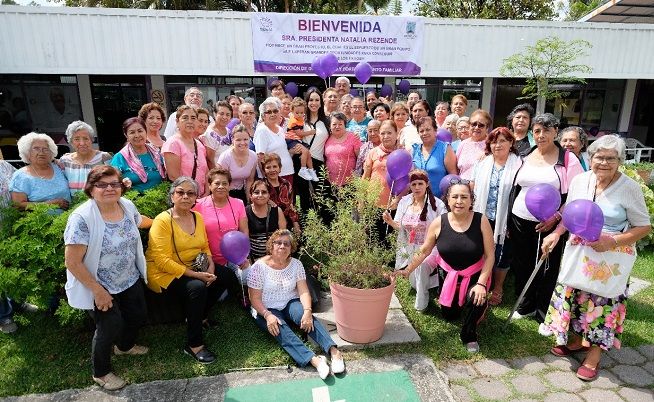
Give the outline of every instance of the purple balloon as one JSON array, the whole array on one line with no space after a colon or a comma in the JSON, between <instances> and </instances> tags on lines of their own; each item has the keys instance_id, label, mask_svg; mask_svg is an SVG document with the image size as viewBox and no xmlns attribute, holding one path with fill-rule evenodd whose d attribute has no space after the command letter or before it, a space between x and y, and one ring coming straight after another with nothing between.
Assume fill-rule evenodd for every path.
<instances>
[{"instance_id":1,"label":"purple balloon","mask_svg":"<svg viewBox=\"0 0 654 402\"><path fill-rule=\"evenodd\" d=\"M461 178L457 175L453 174L449 174L445 176L444 176L439 183L439 188L441 195L442 195L446 194L448 189L451 184L451 181L456 179L460 179Z\"/></svg>"},{"instance_id":2,"label":"purple balloon","mask_svg":"<svg viewBox=\"0 0 654 402\"><path fill-rule=\"evenodd\" d=\"M231 131L234 127L240 123L240 120L237 118L232 118L228 123L226 126L227 130L231 132Z\"/></svg>"},{"instance_id":3,"label":"purple balloon","mask_svg":"<svg viewBox=\"0 0 654 402\"><path fill-rule=\"evenodd\" d=\"M322 66L322 56L316 56L313 60L311 65L312 69L313 72L319 77L323 79L326 79L328 75L326 73Z\"/></svg>"},{"instance_id":4,"label":"purple balloon","mask_svg":"<svg viewBox=\"0 0 654 402\"><path fill-rule=\"evenodd\" d=\"M331 76L335 73L338 68L339 64L338 59L333 53L328 53L323 55L320 62L321 66L327 77Z\"/></svg>"},{"instance_id":5,"label":"purple balloon","mask_svg":"<svg viewBox=\"0 0 654 402\"><path fill-rule=\"evenodd\" d=\"M562 220L565 227L572 233L587 241L595 241L599 239L604 223L604 217L601 208L595 203L589 200L579 199L570 202L566 204L562 216Z\"/></svg>"},{"instance_id":6,"label":"purple balloon","mask_svg":"<svg viewBox=\"0 0 654 402\"><path fill-rule=\"evenodd\" d=\"M398 83L398 89L402 94L406 95L409 93L411 86L409 81L404 79Z\"/></svg>"},{"instance_id":7,"label":"purple balloon","mask_svg":"<svg viewBox=\"0 0 654 402\"><path fill-rule=\"evenodd\" d=\"M381 88L380 93L380 95L384 97L388 97L392 95L393 91L392 87L388 84L384 84Z\"/></svg>"},{"instance_id":8,"label":"purple balloon","mask_svg":"<svg viewBox=\"0 0 654 402\"><path fill-rule=\"evenodd\" d=\"M560 206L561 202L561 194L552 185L546 184L538 184L528 189L525 198L525 203L528 210L531 214L541 222L545 221L554 215Z\"/></svg>"},{"instance_id":9,"label":"purple balloon","mask_svg":"<svg viewBox=\"0 0 654 402\"><path fill-rule=\"evenodd\" d=\"M290 95L291 97L295 97L298 93L298 87L296 83L294 82L290 82L285 85L285 89L286 93Z\"/></svg>"},{"instance_id":10,"label":"purple balloon","mask_svg":"<svg viewBox=\"0 0 654 402\"><path fill-rule=\"evenodd\" d=\"M362 84L366 84L372 75L373 71L372 67L369 63L365 62L359 62L356 66L354 70L355 75L358 81Z\"/></svg>"},{"instance_id":11,"label":"purple balloon","mask_svg":"<svg viewBox=\"0 0 654 402\"><path fill-rule=\"evenodd\" d=\"M352 95L354 97L358 97L359 95L359 90L355 88L352 88L350 91L350 95Z\"/></svg>"},{"instance_id":12,"label":"purple balloon","mask_svg":"<svg viewBox=\"0 0 654 402\"><path fill-rule=\"evenodd\" d=\"M408 175L401 177L395 180L391 179L387 171L386 176L386 180L388 185L391 190L391 194L395 196L403 192L410 184L410 180Z\"/></svg>"},{"instance_id":13,"label":"purple balloon","mask_svg":"<svg viewBox=\"0 0 654 402\"><path fill-rule=\"evenodd\" d=\"M220 243L220 250L222 255L230 262L239 265L243 263L248 256L250 251L250 244L249 237L240 231L232 230L224 235Z\"/></svg>"},{"instance_id":14,"label":"purple balloon","mask_svg":"<svg viewBox=\"0 0 654 402\"><path fill-rule=\"evenodd\" d=\"M279 80L279 78L275 76L271 76L273 77L269 77L267 81L267 88L270 88L273 82Z\"/></svg>"},{"instance_id":15,"label":"purple balloon","mask_svg":"<svg viewBox=\"0 0 654 402\"><path fill-rule=\"evenodd\" d=\"M443 128L439 128L436 133L436 135L437 139L443 142L447 143L451 143L453 138L452 135L449 130Z\"/></svg>"},{"instance_id":16,"label":"purple balloon","mask_svg":"<svg viewBox=\"0 0 654 402\"><path fill-rule=\"evenodd\" d=\"M413 166L412 158L408 151L404 149L397 149L388 155L386 166L388 175L392 180L396 180L402 177L407 175Z\"/></svg>"}]
</instances>

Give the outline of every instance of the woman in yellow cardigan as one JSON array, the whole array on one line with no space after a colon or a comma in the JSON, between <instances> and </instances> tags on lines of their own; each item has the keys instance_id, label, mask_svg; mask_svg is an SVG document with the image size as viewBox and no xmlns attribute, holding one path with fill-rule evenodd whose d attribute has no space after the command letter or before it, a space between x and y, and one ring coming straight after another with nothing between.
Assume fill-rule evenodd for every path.
<instances>
[{"instance_id":1,"label":"woman in yellow cardigan","mask_svg":"<svg viewBox=\"0 0 654 402\"><path fill-rule=\"evenodd\" d=\"M169 202L172 208L159 214L153 221L149 234L149 242L146 254L148 287L155 292L174 292L179 298L184 300L187 325L187 343L183 351L201 363L208 364L214 362L216 356L205 347L202 335L203 327L209 327L208 313L217 299L217 289L214 263L211 258L207 235L202 217L199 213L190 210L195 204L199 189L198 184L190 177L181 176L172 183L169 194ZM206 271L192 269L192 265L199 253L206 253Z\"/></svg>"}]
</instances>

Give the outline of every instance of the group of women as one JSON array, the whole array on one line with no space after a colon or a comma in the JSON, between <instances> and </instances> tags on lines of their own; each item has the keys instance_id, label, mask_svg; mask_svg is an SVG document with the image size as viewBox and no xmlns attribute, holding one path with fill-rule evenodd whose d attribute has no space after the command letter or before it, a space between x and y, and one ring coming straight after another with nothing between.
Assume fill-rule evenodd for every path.
<instances>
[{"instance_id":1,"label":"group of women","mask_svg":"<svg viewBox=\"0 0 654 402\"><path fill-rule=\"evenodd\" d=\"M42 201L56 206L55 212L67 208L72 194L82 190L91 198L72 213L65 235L68 275L67 292L71 306L92 310L96 325L93 347L93 380L106 389L118 389L126 383L111 372L110 353L147 354L147 348L134 343L145 312L143 284L156 293L170 293L184 301L187 331L184 351L203 364L216 359L203 340L203 330L216 325L209 317L210 308L228 290L248 294L257 325L277 339L299 365L313 365L321 377L344 371L343 358L323 326L313 317L304 268L293 256L302 227L294 196L299 195L302 211L314 207L314 185L298 176L300 147L308 148L315 169L327 168L320 180L330 188L344 186L355 174L380 183L378 238L383 242L389 230L398 231L397 275L407 276L417 291L415 309L427 309L430 288L438 288L442 315L449 320L464 314L461 339L471 353L479 350L477 327L489 305L501 304L507 270L514 271L516 293L524 288L538 258L544 253L550 258L538 272L513 318L535 316L542 334L556 334L558 346L551 353L565 355L584 347L591 350L577 375L585 379L596 378L601 351L619 345L626 295L604 300L556 282L563 249L561 216L567 199L592 198L604 210L606 236L588 245L599 252L632 244L649 233L649 221L642 194L633 181L617 170L624 157L624 142L616 136L600 137L589 148L584 130L575 126L558 132L558 121L551 113L534 116L530 105L519 105L510 113L508 127L493 128L490 114L481 108L464 117L468 102L461 94L452 98L452 111L446 102L437 103L433 117L428 101L417 99L391 106L371 92L364 98L339 96L335 89L310 89L305 95L304 134L299 145L287 146L285 122L292 110L282 82L274 82L271 96L259 105L259 123L255 124L254 105L233 100L214 103L213 124L206 110L182 104L175 113L177 130L167 141L158 135L167 117L155 103L144 105L139 115L122 124L127 145L112 157L91 147L96 133L84 122L73 122L66 133L74 152L55 161L56 147L47 135L31 133L19 140L21 157L28 165L13 174L9 188L12 200L20 209ZM169 209L151 220L138 214L133 204L120 196L127 189L145 190L170 179ZM542 223L530 213L525 200L529 188L545 182L560 191L563 201L558 212ZM386 178L388 154L402 147L410 152L413 163L408 189L394 197ZM220 248L222 238L234 229L250 236L250 259L228 262ZM291 320L318 342L331 361L308 350L286 323ZM585 315L590 302L607 306L603 314L614 319L588 322ZM138 227L151 227L147 254L140 245ZM440 127L452 133L453 143L442 142L435 134ZM458 175L443 187L441 181L449 174ZM240 121L229 124L236 112Z\"/></svg>"}]
</instances>

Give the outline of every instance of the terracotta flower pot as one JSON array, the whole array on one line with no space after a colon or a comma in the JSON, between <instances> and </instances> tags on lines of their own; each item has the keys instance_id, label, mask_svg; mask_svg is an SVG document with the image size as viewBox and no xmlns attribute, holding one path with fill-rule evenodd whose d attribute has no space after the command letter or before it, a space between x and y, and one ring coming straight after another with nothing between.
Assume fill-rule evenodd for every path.
<instances>
[{"instance_id":1,"label":"terracotta flower pot","mask_svg":"<svg viewBox=\"0 0 654 402\"><path fill-rule=\"evenodd\" d=\"M382 337L384 331L385 323L392 295L395 288L395 279L389 286L379 289L359 289L346 287L335 283L330 283L334 312L338 335L347 342L364 344L374 342Z\"/></svg>"}]
</instances>

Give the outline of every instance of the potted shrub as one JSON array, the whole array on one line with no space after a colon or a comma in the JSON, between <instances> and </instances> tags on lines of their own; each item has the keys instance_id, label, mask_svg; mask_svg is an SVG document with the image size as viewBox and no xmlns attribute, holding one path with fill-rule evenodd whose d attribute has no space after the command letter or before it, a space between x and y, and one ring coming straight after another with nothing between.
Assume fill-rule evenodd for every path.
<instances>
[{"instance_id":1,"label":"potted shrub","mask_svg":"<svg viewBox=\"0 0 654 402\"><path fill-rule=\"evenodd\" d=\"M335 190L335 200L328 197L318 197L317 203L320 209L330 211L334 219L326 225L316 211L309 211L303 233L304 241L303 255L311 259L317 265L319 278L328 280L332 295L337 331L341 338L353 343L371 343L381 338L395 284L390 274L395 257L395 234L388 235L389 245L381 245L375 231L375 222L383 212L375 205L382 188L377 182L356 178L343 187Z\"/></svg>"}]
</instances>

